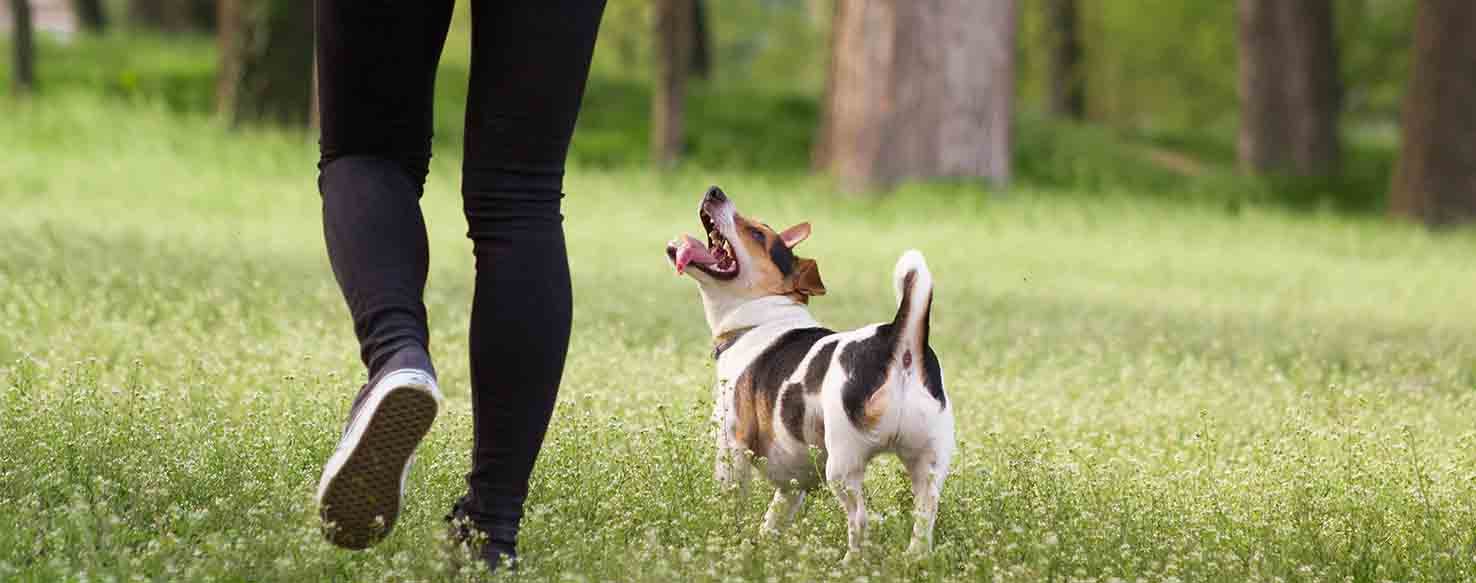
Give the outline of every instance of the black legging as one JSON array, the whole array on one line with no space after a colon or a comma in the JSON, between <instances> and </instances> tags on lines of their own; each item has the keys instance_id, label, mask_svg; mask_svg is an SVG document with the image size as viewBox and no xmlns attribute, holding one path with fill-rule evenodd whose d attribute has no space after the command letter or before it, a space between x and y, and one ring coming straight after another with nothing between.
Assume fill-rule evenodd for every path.
<instances>
[{"instance_id":1,"label":"black legging","mask_svg":"<svg viewBox=\"0 0 1476 583\"><path fill-rule=\"evenodd\" d=\"M475 524L505 537L516 534L529 479L552 413L567 350L572 308L569 273L560 209L563 170L604 5L603 0L473 1L472 53L463 167L463 204L476 259L476 284L470 326L470 349L474 442L465 509ZM426 311L422 298L428 267L427 237L419 203L431 153L432 109L436 68L452 14L453 1L319 0L317 4L317 48L321 126L320 188L328 256L350 310L369 375L405 365L430 367Z\"/></svg>"}]
</instances>

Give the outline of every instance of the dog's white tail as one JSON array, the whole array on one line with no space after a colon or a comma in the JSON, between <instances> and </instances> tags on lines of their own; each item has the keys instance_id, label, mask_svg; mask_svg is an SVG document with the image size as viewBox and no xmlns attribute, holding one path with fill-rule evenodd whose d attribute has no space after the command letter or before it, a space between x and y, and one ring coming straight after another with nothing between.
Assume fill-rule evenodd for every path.
<instances>
[{"instance_id":1,"label":"dog's white tail","mask_svg":"<svg viewBox=\"0 0 1476 583\"><path fill-rule=\"evenodd\" d=\"M927 346L930 314L933 294L933 279L923 256L918 250L909 250L899 258L894 271L894 282L898 303L898 309L893 322L899 345L905 346L913 350L916 357L921 358Z\"/></svg>"}]
</instances>

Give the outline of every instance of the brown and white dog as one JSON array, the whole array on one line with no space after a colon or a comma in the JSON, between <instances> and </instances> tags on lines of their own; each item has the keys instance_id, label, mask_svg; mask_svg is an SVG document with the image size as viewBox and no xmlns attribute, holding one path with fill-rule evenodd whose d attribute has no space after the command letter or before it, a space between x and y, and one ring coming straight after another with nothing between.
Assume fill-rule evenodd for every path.
<instances>
[{"instance_id":1,"label":"brown and white dog","mask_svg":"<svg viewBox=\"0 0 1476 583\"><path fill-rule=\"evenodd\" d=\"M774 533L789 523L803 503L807 491L820 484L819 465L824 464L824 478L848 514L848 560L861 550L867 519L862 487L866 463L881 452L898 454L910 475L915 502L914 525L909 554L929 552L939 497L954 450L954 420L937 357L927 343L933 284L922 254L908 250L897 263L894 274L899 306L892 321L838 333L820 326L806 308L809 297L826 293L815 260L796 257L791 250L811 234L806 222L780 232L738 213L732 201L717 187L710 188L700 204L699 217L708 238L706 244L686 234L665 249L677 272L690 275L699 285L708 324L714 336L717 365L714 418L718 425L716 479L745 492L753 457L766 459L761 470L778 489L764 518L763 532ZM810 448L819 450L812 460Z\"/></svg>"}]
</instances>

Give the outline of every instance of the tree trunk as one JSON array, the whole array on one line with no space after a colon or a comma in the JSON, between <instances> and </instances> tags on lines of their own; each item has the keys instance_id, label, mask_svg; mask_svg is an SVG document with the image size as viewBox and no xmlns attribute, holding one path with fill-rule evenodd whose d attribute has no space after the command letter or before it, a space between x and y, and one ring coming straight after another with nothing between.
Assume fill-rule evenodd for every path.
<instances>
[{"instance_id":1,"label":"tree trunk","mask_svg":"<svg viewBox=\"0 0 1476 583\"><path fill-rule=\"evenodd\" d=\"M309 128L313 130L317 130L321 129L320 93L318 64L315 53L312 60L312 71L310 79L309 115L308 124Z\"/></svg>"},{"instance_id":2,"label":"tree trunk","mask_svg":"<svg viewBox=\"0 0 1476 583\"><path fill-rule=\"evenodd\" d=\"M1433 226L1476 220L1476 107L1476 4L1468 0L1422 0L1417 6L1411 76L1403 106L1402 147L1390 194L1390 210L1395 215L1417 219Z\"/></svg>"},{"instance_id":3,"label":"tree trunk","mask_svg":"<svg viewBox=\"0 0 1476 583\"><path fill-rule=\"evenodd\" d=\"M690 67L693 36L691 29L693 22L694 0L655 0L656 71L655 86L652 94L651 139L651 154L653 162L659 167L674 166L681 156L683 145L686 83Z\"/></svg>"},{"instance_id":4,"label":"tree trunk","mask_svg":"<svg viewBox=\"0 0 1476 583\"><path fill-rule=\"evenodd\" d=\"M10 0L10 5L13 23L12 50L12 88L15 95L31 95L35 90L35 53L32 14L29 0Z\"/></svg>"},{"instance_id":5,"label":"tree trunk","mask_svg":"<svg viewBox=\"0 0 1476 583\"><path fill-rule=\"evenodd\" d=\"M1049 0L1047 5L1050 42L1050 60L1049 64L1050 86L1050 111L1056 116L1079 120L1085 119L1085 69L1082 65L1082 50L1078 22L1077 0Z\"/></svg>"},{"instance_id":6,"label":"tree trunk","mask_svg":"<svg viewBox=\"0 0 1476 583\"><path fill-rule=\"evenodd\" d=\"M313 41L313 3L294 0L220 0L218 21L220 64L217 85L217 112L232 125L242 122L262 121L296 125L308 124L312 109Z\"/></svg>"},{"instance_id":7,"label":"tree trunk","mask_svg":"<svg viewBox=\"0 0 1476 583\"><path fill-rule=\"evenodd\" d=\"M92 34L101 34L106 26L106 14L102 0L74 0L73 4L79 23L84 30Z\"/></svg>"},{"instance_id":8,"label":"tree trunk","mask_svg":"<svg viewBox=\"0 0 1476 583\"><path fill-rule=\"evenodd\" d=\"M1339 171L1338 121L1341 96L1338 61L1333 32L1332 0L1240 0L1238 13L1239 27L1241 124L1238 149L1241 171L1251 174L1280 174L1300 176L1333 176Z\"/></svg>"},{"instance_id":9,"label":"tree trunk","mask_svg":"<svg viewBox=\"0 0 1476 583\"><path fill-rule=\"evenodd\" d=\"M839 0L833 34L830 89L826 104L825 135L816 142L823 148L824 164L848 190L871 190L911 178L982 177L1002 185L1010 176L1011 118L1015 88L1016 8L1013 0L937 0L925 3L906 0Z\"/></svg>"},{"instance_id":10,"label":"tree trunk","mask_svg":"<svg viewBox=\"0 0 1476 583\"><path fill-rule=\"evenodd\" d=\"M811 153L811 169L816 172L828 171L831 161L830 141L832 134L832 114L835 110L835 86L838 75L836 66L839 61L841 35L837 33L838 26L845 18L845 11L850 3L843 0L834 0L831 11L830 31L827 71L820 107L817 131Z\"/></svg>"}]
</instances>

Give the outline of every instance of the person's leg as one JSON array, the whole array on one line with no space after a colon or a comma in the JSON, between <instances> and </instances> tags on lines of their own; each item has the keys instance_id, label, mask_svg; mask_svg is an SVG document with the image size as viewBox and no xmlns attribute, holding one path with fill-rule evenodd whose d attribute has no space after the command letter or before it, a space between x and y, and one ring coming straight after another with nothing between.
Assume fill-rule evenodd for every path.
<instances>
[{"instance_id":1,"label":"person's leg","mask_svg":"<svg viewBox=\"0 0 1476 583\"><path fill-rule=\"evenodd\" d=\"M495 552L512 554L531 474L553 410L568 345L572 311L570 280L560 209L564 163L582 97L604 1L551 0L543 2L476 2L473 6L473 52L463 175L464 208L476 259L476 284L470 331L474 440L467 495L457 506L488 537Z\"/></svg>"},{"instance_id":2,"label":"person's leg","mask_svg":"<svg viewBox=\"0 0 1476 583\"><path fill-rule=\"evenodd\" d=\"M427 316L422 298L428 270L428 245L419 203L431 153L432 109L436 68L451 16L452 0L402 3L319 0L317 4L317 47L321 130L319 187L322 196L324 232L330 263L347 303L370 377L405 365L429 369Z\"/></svg>"},{"instance_id":3,"label":"person's leg","mask_svg":"<svg viewBox=\"0 0 1476 583\"><path fill-rule=\"evenodd\" d=\"M378 542L393 527L400 511L403 481L415 449L435 418L441 402L428 352L426 313L422 298L428 266L426 234L418 203L430 158L431 112L435 69L451 15L452 0L417 3L360 2L351 0L319 0L316 5L321 147L319 186L322 197L324 234L329 259L349 309L370 380L352 402L349 422L333 455L325 465L317 494L327 539L343 547L362 548Z\"/></svg>"}]
</instances>

